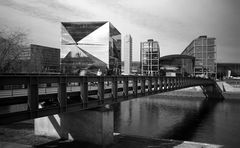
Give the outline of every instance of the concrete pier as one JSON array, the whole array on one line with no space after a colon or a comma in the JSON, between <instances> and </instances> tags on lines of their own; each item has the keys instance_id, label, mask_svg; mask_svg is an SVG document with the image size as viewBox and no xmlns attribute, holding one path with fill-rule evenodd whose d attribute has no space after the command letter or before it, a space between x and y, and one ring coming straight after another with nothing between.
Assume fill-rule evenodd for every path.
<instances>
[{"instance_id":1,"label":"concrete pier","mask_svg":"<svg viewBox=\"0 0 240 148\"><path fill-rule=\"evenodd\" d=\"M113 143L113 129L114 131L113 122L113 112L114 111L101 108L101 109L88 110L82 111L65 113L46 117L39 118L35 119L34 124L34 130L36 135L41 135L60 138L63 138L71 140L76 140L89 142L100 145L107 145Z\"/></svg>"}]
</instances>

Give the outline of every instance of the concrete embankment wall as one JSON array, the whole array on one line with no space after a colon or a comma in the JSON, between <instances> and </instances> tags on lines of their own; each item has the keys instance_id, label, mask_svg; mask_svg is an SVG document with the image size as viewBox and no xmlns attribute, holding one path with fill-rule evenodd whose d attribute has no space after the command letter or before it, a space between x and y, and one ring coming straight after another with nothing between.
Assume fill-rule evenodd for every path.
<instances>
[{"instance_id":1,"label":"concrete embankment wall","mask_svg":"<svg viewBox=\"0 0 240 148\"><path fill-rule=\"evenodd\" d=\"M182 97L194 97L203 98L206 96L203 93L203 92L200 86L195 86L197 87L191 87L178 90L166 92L160 94L158 95L165 96L169 96L169 97L173 96Z\"/></svg>"},{"instance_id":2,"label":"concrete embankment wall","mask_svg":"<svg viewBox=\"0 0 240 148\"><path fill-rule=\"evenodd\" d=\"M195 86L197 87L191 87L183 89L172 91L167 92L159 94L159 95L163 96L167 96L184 97L193 97L204 98L205 96L200 86ZM223 81L219 81L221 82L217 82L217 83L219 87L222 91L222 93L225 99L239 99L240 101L240 88L236 88L227 83Z\"/></svg>"}]
</instances>

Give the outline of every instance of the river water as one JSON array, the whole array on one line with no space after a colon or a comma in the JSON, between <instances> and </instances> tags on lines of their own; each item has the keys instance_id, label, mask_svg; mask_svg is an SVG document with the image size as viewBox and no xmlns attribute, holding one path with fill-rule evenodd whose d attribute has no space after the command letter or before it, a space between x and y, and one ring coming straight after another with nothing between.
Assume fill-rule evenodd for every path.
<instances>
[{"instance_id":1,"label":"river water","mask_svg":"<svg viewBox=\"0 0 240 148\"><path fill-rule=\"evenodd\" d=\"M122 134L131 135L159 138L192 141L224 145L228 148L240 147L240 100L226 100L218 102L214 101L208 101L202 98L185 97L174 97L155 95L149 97L145 97L123 102L114 106L114 122L115 132L118 132Z\"/></svg>"}]
</instances>

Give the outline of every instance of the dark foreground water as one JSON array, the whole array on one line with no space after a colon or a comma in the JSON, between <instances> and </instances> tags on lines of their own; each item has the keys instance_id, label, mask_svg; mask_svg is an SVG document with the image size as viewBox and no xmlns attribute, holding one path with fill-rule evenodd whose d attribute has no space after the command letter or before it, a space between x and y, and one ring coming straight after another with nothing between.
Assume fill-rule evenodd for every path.
<instances>
[{"instance_id":1,"label":"dark foreground water","mask_svg":"<svg viewBox=\"0 0 240 148\"><path fill-rule=\"evenodd\" d=\"M156 95L154 96L136 99L130 101L122 102L121 104L114 106L114 120L115 132L118 132L122 134L143 136L169 139L193 141L210 143L223 145L228 148L240 147L240 100L227 100L220 102L207 101L199 98L185 98L169 97Z\"/></svg>"}]
</instances>

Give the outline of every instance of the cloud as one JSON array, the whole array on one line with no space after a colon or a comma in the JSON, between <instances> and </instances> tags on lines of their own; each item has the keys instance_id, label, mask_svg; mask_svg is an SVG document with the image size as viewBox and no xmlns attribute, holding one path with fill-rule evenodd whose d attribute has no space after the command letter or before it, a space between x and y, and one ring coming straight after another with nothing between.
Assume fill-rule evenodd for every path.
<instances>
[{"instance_id":1,"label":"cloud","mask_svg":"<svg viewBox=\"0 0 240 148\"><path fill-rule=\"evenodd\" d=\"M40 18L50 21L54 22L67 21L74 19L80 18L84 19L85 18L89 18L91 17L91 13L89 13L83 10L82 12L81 9L73 9L70 7L66 7L68 6L61 3L57 0L50 0L52 1L46 0L9 0L7 1L0 1L0 4L3 5L7 6L26 13L28 15L29 15Z\"/></svg>"},{"instance_id":2,"label":"cloud","mask_svg":"<svg viewBox=\"0 0 240 148\"><path fill-rule=\"evenodd\" d=\"M232 51L231 53L240 53L239 47L240 47L239 39L240 35L240 31L238 28L240 25L240 17L238 16L240 12L239 6L240 2L237 0L200 0L150 0L146 1L132 0L82 0L32 0L9 0L7 1L0 1L0 5L8 7L16 10L25 13L25 20L28 15L30 19L35 20L30 22L29 27L34 26L32 31L38 32L36 29L36 19L42 19L41 22L44 20L55 25L48 25L45 22L45 26L38 29L46 29L47 26L57 26L62 21L111 21L112 23L122 34L131 34L133 38L134 55L139 55L139 46L140 42L145 41L149 38L152 38L160 42L161 54L164 55L175 53L180 53L192 40L200 35L206 35L218 38L217 40L218 55L225 54L226 48ZM2 15L6 15L5 19L13 20L17 23L21 17L11 18L7 18L7 13L1 14ZM138 60L140 56L135 56L133 60ZM232 60L228 58L220 58L226 60Z\"/></svg>"}]
</instances>

